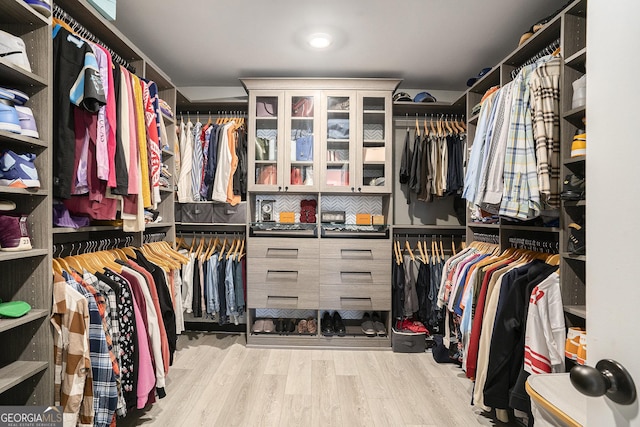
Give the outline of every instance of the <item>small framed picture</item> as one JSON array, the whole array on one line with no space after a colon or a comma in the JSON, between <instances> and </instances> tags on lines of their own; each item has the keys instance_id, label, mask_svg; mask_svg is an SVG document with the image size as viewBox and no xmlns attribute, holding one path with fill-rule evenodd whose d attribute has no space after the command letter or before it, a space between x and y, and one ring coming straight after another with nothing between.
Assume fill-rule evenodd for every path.
<instances>
[{"instance_id":1,"label":"small framed picture","mask_svg":"<svg viewBox=\"0 0 640 427\"><path fill-rule=\"evenodd\" d=\"M275 200L262 200L260 206L260 222L275 222L275 214L274 210L275 206Z\"/></svg>"}]
</instances>

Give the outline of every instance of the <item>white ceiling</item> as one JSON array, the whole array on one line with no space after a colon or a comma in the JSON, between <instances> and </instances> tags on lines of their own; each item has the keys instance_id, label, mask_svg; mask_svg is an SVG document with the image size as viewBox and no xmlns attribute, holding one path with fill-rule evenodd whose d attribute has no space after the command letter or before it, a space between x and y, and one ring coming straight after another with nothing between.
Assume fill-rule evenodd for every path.
<instances>
[{"instance_id":1,"label":"white ceiling","mask_svg":"<svg viewBox=\"0 0 640 427\"><path fill-rule=\"evenodd\" d=\"M204 86L239 87L238 77L403 77L402 88L419 88L431 90L465 90L467 79L485 67L495 65L517 46L519 38L534 22L560 8L566 2L555 0L280 0L185 0L180 1L138 0L134 1L120 0L117 4L117 27L164 71L168 74L178 87ZM338 40L326 51L315 51L304 46L304 36L319 29L329 32Z\"/></svg>"}]
</instances>

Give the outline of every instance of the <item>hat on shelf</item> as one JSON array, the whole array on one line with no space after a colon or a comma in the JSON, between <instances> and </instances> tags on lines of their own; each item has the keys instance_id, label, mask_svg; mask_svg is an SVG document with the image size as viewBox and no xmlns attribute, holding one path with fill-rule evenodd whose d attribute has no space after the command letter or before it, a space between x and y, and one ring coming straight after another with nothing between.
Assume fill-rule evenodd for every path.
<instances>
[{"instance_id":1,"label":"hat on shelf","mask_svg":"<svg viewBox=\"0 0 640 427\"><path fill-rule=\"evenodd\" d=\"M406 101L411 102L412 100L411 96L408 93L404 92L398 92L393 95L393 102L397 102Z\"/></svg>"},{"instance_id":2,"label":"hat on shelf","mask_svg":"<svg viewBox=\"0 0 640 427\"><path fill-rule=\"evenodd\" d=\"M491 71L493 69L490 67L486 67L488 68L483 68L478 74L478 75L467 80L467 86L469 87L473 86L476 82L478 80Z\"/></svg>"},{"instance_id":3,"label":"hat on shelf","mask_svg":"<svg viewBox=\"0 0 640 427\"><path fill-rule=\"evenodd\" d=\"M429 93L425 91L419 93L414 97L413 101L416 102L436 102L436 98Z\"/></svg>"}]
</instances>

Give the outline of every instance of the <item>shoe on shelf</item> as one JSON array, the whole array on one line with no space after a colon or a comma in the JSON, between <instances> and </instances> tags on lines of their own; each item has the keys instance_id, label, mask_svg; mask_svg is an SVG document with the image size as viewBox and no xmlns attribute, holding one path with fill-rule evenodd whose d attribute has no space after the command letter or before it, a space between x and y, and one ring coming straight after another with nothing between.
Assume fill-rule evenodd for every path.
<instances>
[{"instance_id":1,"label":"shoe on shelf","mask_svg":"<svg viewBox=\"0 0 640 427\"><path fill-rule=\"evenodd\" d=\"M22 68L30 72L32 71L30 65L28 57L26 53L26 49L24 41L20 38L4 31L0 30L0 59Z\"/></svg>"},{"instance_id":2,"label":"shoe on shelf","mask_svg":"<svg viewBox=\"0 0 640 427\"><path fill-rule=\"evenodd\" d=\"M375 311L372 315L372 319L374 327L378 336L385 336L387 335L387 331L385 326L381 319L380 315L376 312Z\"/></svg>"},{"instance_id":3,"label":"shoe on shelf","mask_svg":"<svg viewBox=\"0 0 640 427\"><path fill-rule=\"evenodd\" d=\"M582 334L586 334L585 330L581 328L577 327L569 327L567 333L565 344L565 358L572 360L577 360L577 355L580 344L580 338Z\"/></svg>"},{"instance_id":4,"label":"shoe on shelf","mask_svg":"<svg viewBox=\"0 0 640 427\"><path fill-rule=\"evenodd\" d=\"M12 93L0 88L0 130L21 134L22 130L20 126L20 122L18 113L15 107L14 96Z\"/></svg>"},{"instance_id":5,"label":"shoe on shelf","mask_svg":"<svg viewBox=\"0 0 640 427\"><path fill-rule=\"evenodd\" d=\"M301 319L298 323L297 328L297 333L299 334L303 334L308 333L307 321L305 319Z\"/></svg>"},{"instance_id":6,"label":"shoe on shelf","mask_svg":"<svg viewBox=\"0 0 640 427\"><path fill-rule=\"evenodd\" d=\"M275 330L277 333L281 333L284 332L285 321L283 318L279 318L275 323Z\"/></svg>"},{"instance_id":7,"label":"shoe on shelf","mask_svg":"<svg viewBox=\"0 0 640 427\"><path fill-rule=\"evenodd\" d=\"M275 328L275 325L272 319L265 319L263 325L263 332L268 333L273 333Z\"/></svg>"},{"instance_id":8,"label":"shoe on shelf","mask_svg":"<svg viewBox=\"0 0 640 427\"><path fill-rule=\"evenodd\" d=\"M580 134L576 134L574 137L571 148L571 156L572 158L586 155L586 133L582 133Z\"/></svg>"},{"instance_id":9,"label":"shoe on shelf","mask_svg":"<svg viewBox=\"0 0 640 427\"><path fill-rule=\"evenodd\" d=\"M263 319L259 319L255 321L252 328L252 332L255 333L263 333L264 331L264 321Z\"/></svg>"},{"instance_id":10,"label":"shoe on shelf","mask_svg":"<svg viewBox=\"0 0 640 427\"><path fill-rule=\"evenodd\" d=\"M371 317L368 313L364 313L362 320L362 324L361 325L362 331L365 335L370 336L372 337L377 335L374 323L371 319Z\"/></svg>"},{"instance_id":11,"label":"shoe on shelf","mask_svg":"<svg viewBox=\"0 0 640 427\"><path fill-rule=\"evenodd\" d=\"M285 332L290 333L291 333L295 332L297 327L296 323L296 319L288 319L285 323Z\"/></svg>"},{"instance_id":12,"label":"shoe on shelf","mask_svg":"<svg viewBox=\"0 0 640 427\"><path fill-rule=\"evenodd\" d=\"M569 229L568 250L572 255L586 255L586 235L585 228L576 223L572 223L568 225Z\"/></svg>"},{"instance_id":13,"label":"shoe on shelf","mask_svg":"<svg viewBox=\"0 0 640 427\"><path fill-rule=\"evenodd\" d=\"M25 0L23 1L29 5L38 12L47 18L51 16L51 7L50 0Z\"/></svg>"},{"instance_id":14,"label":"shoe on shelf","mask_svg":"<svg viewBox=\"0 0 640 427\"><path fill-rule=\"evenodd\" d=\"M397 321L396 329L400 331L418 333L424 333L429 335L429 332L422 322L412 320L405 318Z\"/></svg>"},{"instance_id":15,"label":"shoe on shelf","mask_svg":"<svg viewBox=\"0 0 640 427\"><path fill-rule=\"evenodd\" d=\"M32 111L29 107L21 106L15 106L18 116L22 135L34 138L39 138L39 134L37 128L35 118Z\"/></svg>"},{"instance_id":16,"label":"shoe on shelf","mask_svg":"<svg viewBox=\"0 0 640 427\"><path fill-rule=\"evenodd\" d=\"M332 336L335 334L335 330L333 324L333 322L331 316L328 311L323 314L323 316L321 322L321 331L324 336Z\"/></svg>"},{"instance_id":17,"label":"shoe on shelf","mask_svg":"<svg viewBox=\"0 0 640 427\"><path fill-rule=\"evenodd\" d=\"M580 335L579 342L579 344L576 356L576 360L578 364L583 365L587 364L586 363L587 351L587 337L586 332L585 332Z\"/></svg>"},{"instance_id":18,"label":"shoe on shelf","mask_svg":"<svg viewBox=\"0 0 640 427\"><path fill-rule=\"evenodd\" d=\"M0 185L17 188L40 188L40 183L34 162L36 155L31 153L17 154L11 150L7 150L0 155Z\"/></svg>"},{"instance_id":19,"label":"shoe on shelf","mask_svg":"<svg viewBox=\"0 0 640 427\"><path fill-rule=\"evenodd\" d=\"M31 240L29 236L27 219L29 218L25 215L18 216L0 215L0 250L5 251L22 251L32 249Z\"/></svg>"},{"instance_id":20,"label":"shoe on shelf","mask_svg":"<svg viewBox=\"0 0 640 427\"><path fill-rule=\"evenodd\" d=\"M30 99L28 95L25 93L16 89L3 87L0 87L0 90L3 90L13 95L13 101L15 105L23 106Z\"/></svg>"},{"instance_id":21,"label":"shoe on shelf","mask_svg":"<svg viewBox=\"0 0 640 427\"><path fill-rule=\"evenodd\" d=\"M311 334L315 335L317 332L317 322L315 318L311 317L308 317L310 318L306 319L307 326L307 330L309 334Z\"/></svg>"},{"instance_id":22,"label":"shoe on shelf","mask_svg":"<svg viewBox=\"0 0 640 427\"><path fill-rule=\"evenodd\" d=\"M16 209L16 204L12 201L0 199L0 211L11 211L15 209Z\"/></svg>"},{"instance_id":23,"label":"shoe on shelf","mask_svg":"<svg viewBox=\"0 0 640 427\"><path fill-rule=\"evenodd\" d=\"M345 325L338 311L335 311L333 315L332 324L333 322L333 327L335 332L338 336L342 337L346 335L346 330Z\"/></svg>"},{"instance_id":24,"label":"shoe on shelf","mask_svg":"<svg viewBox=\"0 0 640 427\"><path fill-rule=\"evenodd\" d=\"M562 200L570 200L575 201L580 200L584 200L586 195L585 186L585 178L586 177L574 174L570 174L565 177L563 184L563 188L562 192L560 196Z\"/></svg>"}]
</instances>

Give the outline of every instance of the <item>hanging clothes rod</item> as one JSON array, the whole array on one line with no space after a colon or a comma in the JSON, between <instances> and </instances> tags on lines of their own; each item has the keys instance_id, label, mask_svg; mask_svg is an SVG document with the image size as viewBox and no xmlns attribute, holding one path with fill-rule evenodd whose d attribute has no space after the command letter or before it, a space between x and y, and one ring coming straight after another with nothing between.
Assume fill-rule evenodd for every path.
<instances>
[{"instance_id":1,"label":"hanging clothes rod","mask_svg":"<svg viewBox=\"0 0 640 427\"><path fill-rule=\"evenodd\" d=\"M473 240L481 242L497 244L501 243L500 242L499 236L496 234L474 233L473 234Z\"/></svg>"},{"instance_id":2,"label":"hanging clothes rod","mask_svg":"<svg viewBox=\"0 0 640 427\"><path fill-rule=\"evenodd\" d=\"M560 39L558 38L552 42L539 52L517 68L511 72L511 78L514 79L523 68L528 65L535 63L539 59L545 56L551 55L554 51L560 47Z\"/></svg>"},{"instance_id":3,"label":"hanging clothes rod","mask_svg":"<svg viewBox=\"0 0 640 427\"><path fill-rule=\"evenodd\" d=\"M136 68L101 41L92 33L61 8L60 6L54 4L53 11L53 16L58 19L68 24L74 31L77 35L91 42L99 45L106 49L111 55L113 61L121 65L134 74L136 73Z\"/></svg>"},{"instance_id":4,"label":"hanging clothes rod","mask_svg":"<svg viewBox=\"0 0 640 427\"><path fill-rule=\"evenodd\" d=\"M525 249L535 251L537 252L552 253L556 254L559 253L559 242L552 240L545 240L526 238L512 237L508 239L510 247L521 249Z\"/></svg>"},{"instance_id":5,"label":"hanging clothes rod","mask_svg":"<svg viewBox=\"0 0 640 427\"><path fill-rule=\"evenodd\" d=\"M53 244L53 257L57 258L85 253L95 252L131 246L134 240L133 236L123 236L121 237L116 237L91 240L85 240L78 242L63 243Z\"/></svg>"}]
</instances>

